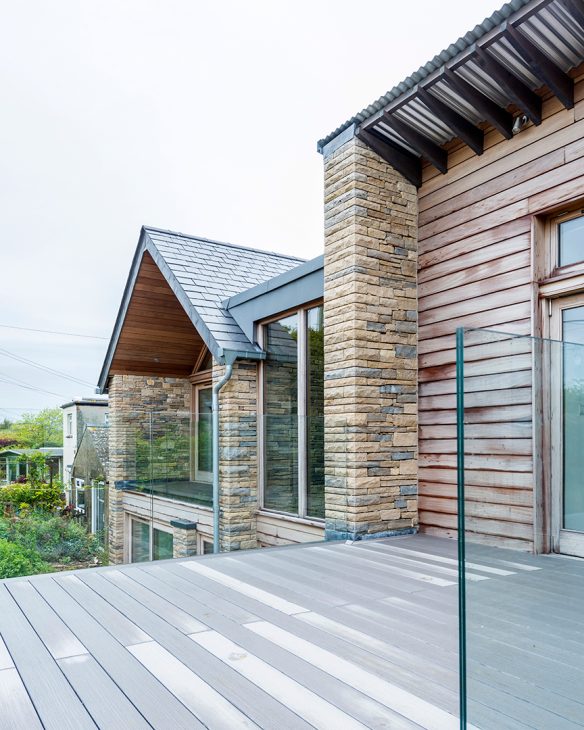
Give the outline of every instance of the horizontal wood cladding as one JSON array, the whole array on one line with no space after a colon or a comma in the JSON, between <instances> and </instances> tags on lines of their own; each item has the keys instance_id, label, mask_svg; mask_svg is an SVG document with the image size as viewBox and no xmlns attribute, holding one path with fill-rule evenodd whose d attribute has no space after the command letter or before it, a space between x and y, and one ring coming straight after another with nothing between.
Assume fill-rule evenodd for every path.
<instances>
[{"instance_id":1,"label":"horizontal wood cladding","mask_svg":"<svg viewBox=\"0 0 584 730\"><path fill-rule=\"evenodd\" d=\"M455 333L457 326L487 328L525 336L538 331L539 325L534 321L532 239L533 216L584 198L584 76L576 82L574 109L565 110L555 97L544 101L542 125L528 127L508 141L496 130L486 131L484 154L479 158L464 146L449 150L449 172L443 176L427 165L423 171L423 184L419 191L419 492L421 529L432 534L455 536L457 519ZM532 348L530 339L503 339L476 344L465 352L465 449L467 526L482 542L526 549L534 548L535 490L533 429Z\"/></svg>"},{"instance_id":2,"label":"horizontal wood cladding","mask_svg":"<svg viewBox=\"0 0 584 730\"><path fill-rule=\"evenodd\" d=\"M203 346L201 338L149 253L145 253L135 283L110 370L111 374L130 374L175 377L185 377L190 374Z\"/></svg>"},{"instance_id":3,"label":"horizontal wood cladding","mask_svg":"<svg viewBox=\"0 0 584 730\"><path fill-rule=\"evenodd\" d=\"M269 515L263 513L257 515L257 539L261 546L269 547L290 544L319 541L324 539L324 525L319 525L311 524L290 519L285 516L273 515Z\"/></svg>"}]
</instances>

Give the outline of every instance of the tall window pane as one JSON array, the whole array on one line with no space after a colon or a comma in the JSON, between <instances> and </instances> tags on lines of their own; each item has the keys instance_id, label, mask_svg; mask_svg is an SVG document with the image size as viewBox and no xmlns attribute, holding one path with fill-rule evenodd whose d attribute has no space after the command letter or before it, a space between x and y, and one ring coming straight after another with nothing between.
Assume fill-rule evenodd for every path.
<instances>
[{"instance_id":1,"label":"tall window pane","mask_svg":"<svg viewBox=\"0 0 584 730\"><path fill-rule=\"evenodd\" d=\"M324 518L324 422L323 416L324 410L324 345L323 306L319 306L307 311L307 445L307 515L313 517Z\"/></svg>"},{"instance_id":2,"label":"tall window pane","mask_svg":"<svg viewBox=\"0 0 584 730\"><path fill-rule=\"evenodd\" d=\"M148 523L143 522L136 520L132 520L131 527L131 558L132 562L141 562L150 560L150 527Z\"/></svg>"},{"instance_id":3,"label":"tall window pane","mask_svg":"<svg viewBox=\"0 0 584 730\"><path fill-rule=\"evenodd\" d=\"M197 410L196 457L196 470L195 479L198 481L211 481L213 469L212 436L212 387L206 387L197 389Z\"/></svg>"},{"instance_id":4,"label":"tall window pane","mask_svg":"<svg viewBox=\"0 0 584 730\"><path fill-rule=\"evenodd\" d=\"M269 509L292 513L298 513L298 317L296 314L267 325L265 347L268 353L264 371L264 437L265 441L264 456L264 506Z\"/></svg>"},{"instance_id":5,"label":"tall window pane","mask_svg":"<svg viewBox=\"0 0 584 730\"><path fill-rule=\"evenodd\" d=\"M155 560L171 559L173 556L173 534L165 531L154 528L153 531L153 544L152 548L153 552L152 558Z\"/></svg>"},{"instance_id":6,"label":"tall window pane","mask_svg":"<svg viewBox=\"0 0 584 730\"><path fill-rule=\"evenodd\" d=\"M559 225L559 265L562 266L584 261L584 216L565 221Z\"/></svg>"}]
</instances>

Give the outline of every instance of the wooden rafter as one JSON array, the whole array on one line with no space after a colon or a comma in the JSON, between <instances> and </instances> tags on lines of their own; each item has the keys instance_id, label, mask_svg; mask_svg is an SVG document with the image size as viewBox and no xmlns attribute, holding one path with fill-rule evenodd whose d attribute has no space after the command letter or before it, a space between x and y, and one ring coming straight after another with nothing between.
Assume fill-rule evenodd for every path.
<instances>
[{"instance_id":1,"label":"wooden rafter","mask_svg":"<svg viewBox=\"0 0 584 730\"><path fill-rule=\"evenodd\" d=\"M392 114L385 114L383 119L384 123L393 129L397 134L414 148L442 173L444 174L448 171L447 161L448 157L447 152L427 137L405 123Z\"/></svg>"},{"instance_id":2,"label":"wooden rafter","mask_svg":"<svg viewBox=\"0 0 584 730\"><path fill-rule=\"evenodd\" d=\"M542 122L542 99L507 69L496 60L493 56L483 49L477 47L476 52L477 61L481 67L495 82L501 86L508 97L536 126Z\"/></svg>"},{"instance_id":3,"label":"wooden rafter","mask_svg":"<svg viewBox=\"0 0 584 730\"><path fill-rule=\"evenodd\" d=\"M512 115L474 87L459 75L454 72L445 66L444 71L444 78L455 91L459 95L473 106L483 117L487 121L500 132L506 139L511 139L513 135L512 129L513 125L513 119Z\"/></svg>"},{"instance_id":4,"label":"wooden rafter","mask_svg":"<svg viewBox=\"0 0 584 730\"><path fill-rule=\"evenodd\" d=\"M421 160L414 155L404 149L399 147L388 140L384 140L379 136L373 132L365 130L358 130L356 136L366 144L384 160L398 171L415 186L419 187L422 181L421 164Z\"/></svg>"},{"instance_id":5,"label":"wooden rafter","mask_svg":"<svg viewBox=\"0 0 584 730\"><path fill-rule=\"evenodd\" d=\"M574 84L569 75L565 73L542 51L525 35L511 25L506 26L506 36L516 51L527 62L535 76L546 85L558 98L567 110L574 107Z\"/></svg>"},{"instance_id":6,"label":"wooden rafter","mask_svg":"<svg viewBox=\"0 0 584 730\"><path fill-rule=\"evenodd\" d=\"M483 154L484 142L484 131L474 125L461 115L428 91L422 87L419 87L418 94L421 101L425 104L427 108L439 118L468 146L478 155Z\"/></svg>"}]
</instances>

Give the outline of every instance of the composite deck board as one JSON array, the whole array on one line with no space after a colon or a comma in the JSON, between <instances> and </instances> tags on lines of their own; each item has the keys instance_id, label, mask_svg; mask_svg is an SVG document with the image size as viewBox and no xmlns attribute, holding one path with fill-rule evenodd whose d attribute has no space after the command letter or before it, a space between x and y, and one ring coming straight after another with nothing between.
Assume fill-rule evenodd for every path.
<instances>
[{"instance_id":1,"label":"composite deck board","mask_svg":"<svg viewBox=\"0 0 584 730\"><path fill-rule=\"evenodd\" d=\"M152 639L169 652L186 667L197 675L211 687L220 688L220 693L231 701L234 705L260 726L269 726L270 718L274 721L279 719L282 727L299 728L306 729L306 723L290 714L285 708L261 691L256 691L252 685L195 644L188 636L171 625L167 624L149 609L140 610L139 596L142 595L139 582L129 579L122 583L123 588L106 579L111 570L98 575L85 577L94 589L122 612L138 612L141 623L147 626ZM161 607L166 602L160 599ZM152 598L158 598L155 593Z\"/></svg>"},{"instance_id":2,"label":"composite deck board","mask_svg":"<svg viewBox=\"0 0 584 730\"><path fill-rule=\"evenodd\" d=\"M208 619L209 628L230 640L260 660L273 666L285 676L295 677L298 682L310 690L318 686L318 694L332 705L340 708L348 715L357 712L359 720L372 723L372 727L378 726L383 727L383 723L391 721L396 728L411 728L411 724L380 707L376 703L349 690L312 667L304 665L296 659L253 634L245 626L220 616L213 616ZM198 661L190 664L187 654L192 654L195 647L177 647L170 636L159 633L154 635L161 644L177 653L180 659L198 671L204 666L207 671L214 658L206 655L200 656ZM286 615L259 603L256 612L263 618L268 617L273 620ZM243 679L242 692L234 701L239 706L247 702L254 694ZM127 581L123 585L130 596L137 597L141 595L141 585L133 581ZM249 710L252 717L258 706L269 704L269 698L265 698L250 703ZM280 727L295 727L290 719L283 719ZM208 682L218 682L217 676L209 676ZM274 712L272 708L267 716L274 718ZM198 634L192 634L195 641ZM219 673L231 670L221 669Z\"/></svg>"},{"instance_id":3,"label":"composite deck board","mask_svg":"<svg viewBox=\"0 0 584 730\"><path fill-rule=\"evenodd\" d=\"M0 585L0 614L2 618L0 632L44 727L48 730L78 730L95 729L96 725L49 651L37 634L20 607L9 593L6 585Z\"/></svg>"},{"instance_id":4,"label":"composite deck board","mask_svg":"<svg viewBox=\"0 0 584 730\"><path fill-rule=\"evenodd\" d=\"M42 725L16 667L0 670L0 727L4 730L42 730Z\"/></svg>"},{"instance_id":5,"label":"composite deck board","mask_svg":"<svg viewBox=\"0 0 584 730\"><path fill-rule=\"evenodd\" d=\"M58 664L81 699L88 710L97 726L106 730L120 730L120 722L119 718L123 718L123 730L146 730L152 727L123 693L112 679L92 656L86 654L65 658L58 660Z\"/></svg>"},{"instance_id":6,"label":"composite deck board","mask_svg":"<svg viewBox=\"0 0 584 730\"><path fill-rule=\"evenodd\" d=\"M91 654L110 676L120 689L156 730L167 730L169 726L182 730L195 730L204 728L190 712L131 655L110 633L107 628L94 619L89 613L58 584L57 580L41 578L34 580L34 585L89 650ZM91 604L87 604L87 609L91 610Z\"/></svg>"},{"instance_id":7,"label":"composite deck board","mask_svg":"<svg viewBox=\"0 0 584 730\"><path fill-rule=\"evenodd\" d=\"M37 728L196 728L345 728L456 730L458 689L456 542L439 537L421 535L351 544L325 543L181 560L108 567L3 581L0 591L0 730L25 730ZM570 730L584 727L584 626L584 563L575 559L532 555L484 546L469 547L469 573L483 579L467 582L469 686L469 721L482 730Z\"/></svg>"}]
</instances>

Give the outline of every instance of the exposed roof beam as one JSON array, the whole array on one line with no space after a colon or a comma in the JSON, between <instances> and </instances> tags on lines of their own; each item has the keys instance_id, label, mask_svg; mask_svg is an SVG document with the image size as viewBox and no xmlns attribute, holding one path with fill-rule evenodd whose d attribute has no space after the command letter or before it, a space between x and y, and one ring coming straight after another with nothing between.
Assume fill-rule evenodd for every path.
<instances>
[{"instance_id":1,"label":"exposed roof beam","mask_svg":"<svg viewBox=\"0 0 584 730\"><path fill-rule=\"evenodd\" d=\"M512 115L503 109L460 76L447 67L444 67L444 78L454 89L458 94L475 108L483 118L499 131L506 139L511 139L513 135L512 131L513 121Z\"/></svg>"},{"instance_id":2,"label":"exposed roof beam","mask_svg":"<svg viewBox=\"0 0 584 730\"><path fill-rule=\"evenodd\" d=\"M390 165L398 171L415 186L419 187L422 181L421 166L421 160L414 155L392 143L388 140L382 140L376 133L363 130L358 130L356 136L360 139Z\"/></svg>"},{"instance_id":3,"label":"exposed roof beam","mask_svg":"<svg viewBox=\"0 0 584 730\"><path fill-rule=\"evenodd\" d=\"M558 98L567 110L574 107L574 85L572 79L565 73L542 51L525 35L508 23L506 36L515 49L528 63L535 76L541 80Z\"/></svg>"},{"instance_id":4,"label":"exposed roof beam","mask_svg":"<svg viewBox=\"0 0 584 730\"><path fill-rule=\"evenodd\" d=\"M418 90L418 94L421 101L439 118L468 146L478 155L482 154L484 146L484 132L439 99L420 86Z\"/></svg>"},{"instance_id":5,"label":"exposed roof beam","mask_svg":"<svg viewBox=\"0 0 584 730\"><path fill-rule=\"evenodd\" d=\"M476 58L482 68L495 82L501 86L508 97L536 126L542 122L542 99L484 49L476 47Z\"/></svg>"},{"instance_id":6,"label":"exposed roof beam","mask_svg":"<svg viewBox=\"0 0 584 730\"><path fill-rule=\"evenodd\" d=\"M417 131L404 122L393 115L387 114L383 117L383 122L389 126L422 155L442 173L445 174L448 170L447 162L448 158L447 152L427 137Z\"/></svg>"}]
</instances>

